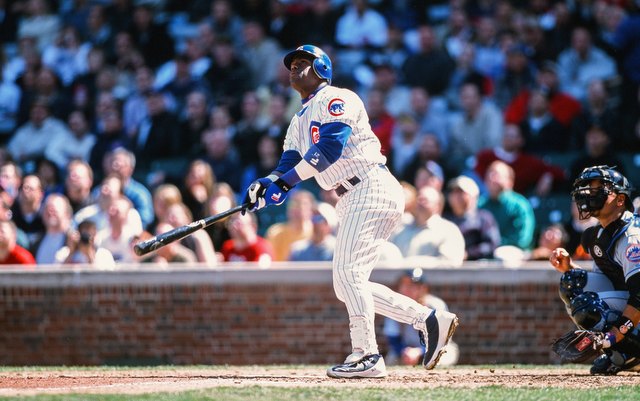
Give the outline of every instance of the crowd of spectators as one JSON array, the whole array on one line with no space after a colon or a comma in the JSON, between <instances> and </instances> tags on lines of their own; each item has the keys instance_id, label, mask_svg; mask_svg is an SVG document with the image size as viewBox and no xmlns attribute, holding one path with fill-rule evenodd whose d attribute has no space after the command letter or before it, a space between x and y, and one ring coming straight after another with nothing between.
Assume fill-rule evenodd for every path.
<instances>
[{"instance_id":1,"label":"crowd of spectators","mask_svg":"<svg viewBox=\"0 0 640 401\"><path fill-rule=\"evenodd\" d=\"M390 240L387 257L398 252L418 264L459 266L463 260L503 257L542 258L545 244L572 241L570 233L585 227L572 218L568 190L579 170L593 164L616 165L637 187L640 181L640 2L631 0L538 1L502 0L397 1L379 0L193 0L0 0L0 223L0 263L90 263L107 267L130 262L198 262L212 264L234 261L330 260L334 248L336 195L305 181L283 208L268 208L250 216L237 216L142 260L130 251L136 241L235 206L249 182L272 171L277 164L289 120L300 107L300 99L290 86L282 55L297 45L310 42L323 48L333 60L333 85L349 87L362 97L391 172L403 181L408 203L402 225ZM551 201L563 197L554 211L544 209Z\"/></svg>"}]
</instances>

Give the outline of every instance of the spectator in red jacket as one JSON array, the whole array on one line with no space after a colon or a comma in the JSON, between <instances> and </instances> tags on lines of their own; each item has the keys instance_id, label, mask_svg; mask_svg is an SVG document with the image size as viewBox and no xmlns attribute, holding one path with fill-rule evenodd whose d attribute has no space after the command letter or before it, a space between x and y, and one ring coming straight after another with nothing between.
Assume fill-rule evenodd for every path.
<instances>
[{"instance_id":1,"label":"spectator in red jacket","mask_svg":"<svg viewBox=\"0 0 640 401\"><path fill-rule=\"evenodd\" d=\"M390 114L385 105L385 95L380 89L373 89L368 93L367 102L367 110L369 117L371 128L380 141L381 145L381 151L385 156L389 154L391 147L391 139L393 130L395 123L395 118Z\"/></svg>"},{"instance_id":2,"label":"spectator in red jacket","mask_svg":"<svg viewBox=\"0 0 640 401\"><path fill-rule=\"evenodd\" d=\"M543 88L548 94L549 106L550 113L565 127L570 127L573 119L580 113L581 107L580 103L575 99L569 95L560 91L556 64L548 60L542 65L536 76L536 81L539 88ZM505 123L519 124L527 118L529 99L532 92L530 89L524 89L507 105L504 111Z\"/></svg>"},{"instance_id":3,"label":"spectator in red jacket","mask_svg":"<svg viewBox=\"0 0 640 401\"><path fill-rule=\"evenodd\" d=\"M273 250L271 244L265 239L257 234L257 221L256 216L252 213L237 214L229 218L227 224L231 238L223 243L221 252L225 262L233 261L258 262L267 266L273 261Z\"/></svg>"},{"instance_id":4,"label":"spectator in red jacket","mask_svg":"<svg viewBox=\"0 0 640 401\"><path fill-rule=\"evenodd\" d=\"M509 124L505 127L501 146L480 151L477 155L475 169L478 176L484 177L489 165L496 160L500 160L506 163L514 169L515 175L514 190L522 194L528 194L532 192L539 196L544 196L562 184L565 180L565 173L562 168L548 164L541 159L531 154L524 152L525 140L519 126L514 124Z\"/></svg>"},{"instance_id":5,"label":"spectator in red jacket","mask_svg":"<svg viewBox=\"0 0 640 401\"><path fill-rule=\"evenodd\" d=\"M24 248L16 244L17 236L17 228L13 222L9 221L0 221L0 264L9 265L35 265L36 263L32 254Z\"/></svg>"}]
</instances>

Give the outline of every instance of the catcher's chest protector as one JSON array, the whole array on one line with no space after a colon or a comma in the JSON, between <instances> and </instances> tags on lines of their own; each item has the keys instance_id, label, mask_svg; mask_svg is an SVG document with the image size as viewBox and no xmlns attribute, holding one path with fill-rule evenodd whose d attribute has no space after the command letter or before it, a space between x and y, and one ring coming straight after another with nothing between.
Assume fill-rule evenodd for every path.
<instances>
[{"instance_id":1,"label":"catcher's chest protector","mask_svg":"<svg viewBox=\"0 0 640 401\"><path fill-rule=\"evenodd\" d=\"M582 246L586 249L602 272L609 278L616 290L627 290L627 286L624 277L624 272L623 268L619 263L615 262L611 256L615 251L615 246L617 242L624 233L628 227L628 222L620 219L607 226L604 230L600 224L589 228L582 234Z\"/></svg>"}]
</instances>

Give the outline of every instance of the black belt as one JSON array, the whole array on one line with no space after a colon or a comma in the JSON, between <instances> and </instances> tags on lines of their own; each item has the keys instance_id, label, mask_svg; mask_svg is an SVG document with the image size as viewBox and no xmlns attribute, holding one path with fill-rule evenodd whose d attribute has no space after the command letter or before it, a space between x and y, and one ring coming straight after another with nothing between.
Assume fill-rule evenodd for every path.
<instances>
[{"instance_id":1,"label":"black belt","mask_svg":"<svg viewBox=\"0 0 640 401\"><path fill-rule=\"evenodd\" d=\"M341 184L335 189L337 195L340 197L346 193L349 189L350 188L347 188ZM360 178L356 177L358 176L354 176L346 180L348 182L353 186L354 186L361 182Z\"/></svg>"},{"instance_id":2,"label":"black belt","mask_svg":"<svg viewBox=\"0 0 640 401\"><path fill-rule=\"evenodd\" d=\"M341 184L337 187L335 188L336 194L340 197L343 195L350 189L354 186L361 182L361 179L356 176L354 176L346 180L350 185L351 183L351 188L348 188ZM378 163L377 166L378 167L386 170L387 169L386 165L382 163Z\"/></svg>"}]
</instances>

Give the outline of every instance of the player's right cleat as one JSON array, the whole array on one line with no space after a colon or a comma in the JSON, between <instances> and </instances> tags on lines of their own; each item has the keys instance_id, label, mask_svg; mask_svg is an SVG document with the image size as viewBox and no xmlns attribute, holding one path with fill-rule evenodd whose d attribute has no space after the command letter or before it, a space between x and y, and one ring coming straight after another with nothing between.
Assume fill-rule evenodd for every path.
<instances>
[{"instance_id":1,"label":"player's right cleat","mask_svg":"<svg viewBox=\"0 0 640 401\"><path fill-rule=\"evenodd\" d=\"M425 347L425 352L423 362L423 366L428 370L435 368L440 358L446 351L445 347L454 333L458 325L458 319L456 315L447 311L438 311L434 310L425 321L425 326L419 330L420 341Z\"/></svg>"},{"instance_id":2,"label":"player's right cleat","mask_svg":"<svg viewBox=\"0 0 640 401\"><path fill-rule=\"evenodd\" d=\"M334 378L381 378L387 376L386 368L383 357L379 354L371 354L365 356L358 360L353 362L346 362L332 367L327 370L327 376Z\"/></svg>"},{"instance_id":3,"label":"player's right cleat","mask_svg":"<svg viewBox=\"0 0 640 401\"><path fill-rule=\"evenodd\" d=\"M590 370L590 374L595 375L615 375L622 371L638 371L640 368L640 358L634 357L627 357L623 354L617 351L607 351L607 353L602 355L595 359Z\"/></svg>"}]
</instances>

